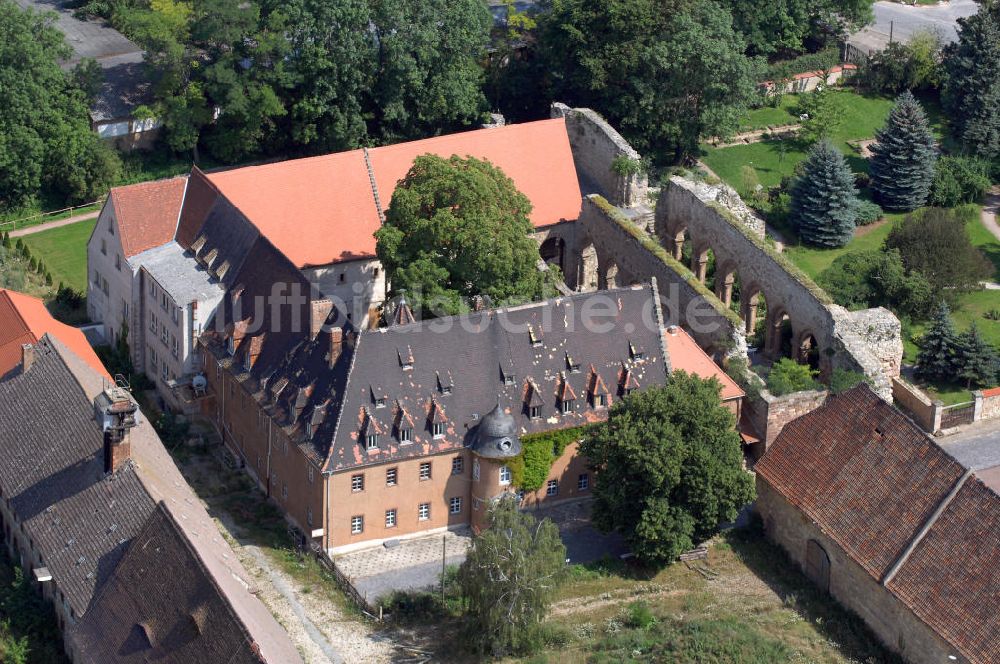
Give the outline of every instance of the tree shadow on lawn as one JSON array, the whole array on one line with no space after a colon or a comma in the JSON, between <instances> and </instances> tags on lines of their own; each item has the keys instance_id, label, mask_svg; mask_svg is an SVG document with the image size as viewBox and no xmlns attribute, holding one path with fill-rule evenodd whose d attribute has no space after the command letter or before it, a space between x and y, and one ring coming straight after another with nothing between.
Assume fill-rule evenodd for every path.
<instances>
[{"instance_id":1,"label":"tree shadow on lawn","mask_svg":"<svg viewBox=\"0 0 1000 664\"><path fill-rule=\"evenodd\" d=\"M904 660L884 647L859 617L837 603L833 597L817 589L802 573L797 566L780 547L765 539L760 522L756 522L747 528L730 530L722 535L741 562L781 598L785 606L793 609L840 649L852 661L877 661L889 664L903 664Z\"/></svg>"}]
</instances>

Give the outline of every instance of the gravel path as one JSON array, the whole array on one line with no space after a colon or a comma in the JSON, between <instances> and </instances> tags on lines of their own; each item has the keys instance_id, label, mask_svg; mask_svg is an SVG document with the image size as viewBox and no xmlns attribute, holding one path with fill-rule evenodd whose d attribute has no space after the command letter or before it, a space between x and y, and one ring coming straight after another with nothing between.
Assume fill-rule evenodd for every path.
<instances>
[{"instance_id":1,"label":"gravel path","mask_svg":"<svg viewBox=\"0 0 1000 664\"><path fill-rule=\"evenodd\" d=\"M981 217L983 225L1000 241L1000 225L998 225L996 218L997 212L1000 207L1000 184L992 188L987 194L983 202Z\"/></svg>"},{"instance_id":2,"label":"gravel path","mask_svg":"<svg viewBox=\"0 0 1000 664\"><path fill-rule=\"evenodd\" d=\"M97 218L99 215L99 210L94 212L86 213L55 221L45 223L9 232L11 238L21 237L73 224L80 222Z\"/></svg>"}]
</instances>

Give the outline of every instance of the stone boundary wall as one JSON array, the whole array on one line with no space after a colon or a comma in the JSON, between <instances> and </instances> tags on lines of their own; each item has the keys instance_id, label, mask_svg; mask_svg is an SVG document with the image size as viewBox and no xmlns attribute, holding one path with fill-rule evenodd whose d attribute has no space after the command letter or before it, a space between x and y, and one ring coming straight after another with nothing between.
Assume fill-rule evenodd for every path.
<instances>
[{"instance_id":1,"label":"stone boundary wall","mask_svg":"<svg viewBox=\"0 0 1000 664\"><path fill-rule=\"evenodd\" d=\"M772 444L784 427L793 420L814 410L823 404L829 395L826 390L807 390L780 396L775 396L762 389L759 398L745 402L746 411L755 429L761 436L764 445L760 451L761 455Z\"/></svg>"},{"instance_id":2,"label":"stone boundary wall","mask_svg":"<svg viewBox=\"0 0 1000 664\"><path fill-rule=\"evenodd\" d=\"M579 223L592 240L599 253L612 257L619 269L619 277L628 276L637 281L645 281L652 277L656 278L664 310L665 325L676 324L688 331L699 345L710 352L719 351L731 356L747 357L746 343L741 330L741 320L706 288L691 271L675 260L648 234L602 197L595 194L584 198Z\"/></svg>"},{"instance_id":3,"label":"stone boundary wall","mask_svg":"<svg viewBox=\"0 0 1000 664\"><path fill-rule=\"evenodd\" d=\"M676 176L662 190L656 209L655 223L658 236L665 241L676 238L679 232L686 232L696 250L709 248L714 252L717 266L734 266L745 293L757 288L764 293L769 311L785 311L796 334L808 331L815 337L821 350L829 358L831 369L838 368L864 373L871 381L873 388L883 399L890 400L892 395L891 379L899 374L903 351L899 319L883 307L851 313L837 304L807 275L763 239L763 222L746 207L735 191L724 185L712 185Z\"/></svg>"},{"instance_id":4,"label":"stone boundary wall","mask_svg":"<svg viewBox=\"0 0 1000 664\"><path fill-rule=\"evenodd\" d=\"M576 167L586 183L602 194L616 206L633 207L644 203L648 187L648 178L641 164L642 157L620 134L595 111L585 108L571 108L564 104L556 102L550 107L550 117L555 118L564 117ZM635 162L635 173L617 174L613 168L616 160L620 158Z\"/></svg>"},{"instance_id":5,"label":"stone boundary wall","mask_svg":"<svg viewBox=\"0 0 1000 664\"><path fill-rule=\"evenodd\" d=\"M940 429L943 406L942 401L932 401L922 392L902 379L894 378L892 382L892 394L895 405L904 411L919 426L926 432L935 433Z\"/></svg>"},{"instance_id":6,"label":"stone boundary wall","mask_svg":"<svg viewBox=\"0 0 1000 664\"><path fill-rule=\"evenodd\" d=\"M983 420L994 419L1000 417L1000 388L994 388L985 390L973 392L976 404L975 409L975 420Z\"/></svg>"}]
</instances>

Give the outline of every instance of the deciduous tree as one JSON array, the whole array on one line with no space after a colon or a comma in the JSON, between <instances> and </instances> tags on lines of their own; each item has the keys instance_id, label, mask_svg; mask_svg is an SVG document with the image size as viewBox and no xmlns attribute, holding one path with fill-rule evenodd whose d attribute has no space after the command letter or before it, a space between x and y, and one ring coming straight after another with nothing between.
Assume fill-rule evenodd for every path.
<instances>
[{"instance_id":1,"label":"deciduous tree","mask_svg":"<svg viewBox=\"0 0 1000 664\"><path fill-rule=\"evenodd\" d=\"M814 245L826 247L837 247L845 245L852 237L857 211L857 193L854 183L854 178L842 154L827 140L822 140L813 147L805 163L803 173L794 183L791 193L790 217L802 241Z\"/></svg>"},{"instance_id":2,"label":"deciduous tree","mask_svg":"<svg viewBox=\"0 0 1000 664\"><path fill-rule=\"evenodd\" d=\"M376 233L378 257L384 265L395 292L406 289L408 298L423 315L457 313L465 308L464 298L480 295L487 296L496 304L543 298L547 286L560 276L554 268L541 273L536 266L539 259L537 243L529 236L533 229L528 217L532 204L501 170L486 161L454 156L448 159L426 155L417 158L407 175L394 192L384 225Z\"/></svg>"},{"instance_id":3,"label":"deciduous tree","mask_svg":"<svg viewBox=\"0 0 1000 664\"><path fill-rule=\"evenodd\" d=\"M679 554L716 532L720 524L735 519L739 509L754 498L754 483L745 471L733 414L721 405L718 382L675 371L665 386L645 389L613 404L607 421L593 428L583 442L580 452L590 460L597 474L594 492L593 520L602 530L620 532L637 556L650 565L664 565L674 560Z\"/></svg>"},{"instance_id":4,"label":"deciduous tree","mask_svg":"<svg viewBox=\"0 0 1000 664\"><path fill-rule=\"evenodd\" d=\"M878 201L886 209L904 211L916 209L926 202L934 177L937 155L933 136L923 109L914 96L908 91L899 95L886 123L876 134L876 141L871 148L872 156L869 161L872 187Z\"/></svg>"},{"instance_id":5,"label":"deciduous tree","mask_svg":"<svg viewBox=\"0 0 1000 664\"><path fill-rule=\"evenodd\" d=\"M490 527L475 538L458 576L462 594L467 603L465 641L475 651L497 657L513 654L527 654L540 645L539 628L557 589L564 577L566 549L560 538L558 529L548 518L539 521L529 514L520 512L515 497L508 495L499 500L490 511Z\"/></svg>"}]
</instances>

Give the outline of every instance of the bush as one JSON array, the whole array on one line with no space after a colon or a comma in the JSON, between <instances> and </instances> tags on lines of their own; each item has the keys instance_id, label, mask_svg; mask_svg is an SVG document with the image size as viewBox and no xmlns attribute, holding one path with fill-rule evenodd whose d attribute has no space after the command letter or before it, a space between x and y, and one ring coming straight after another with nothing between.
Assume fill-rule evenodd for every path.
<instances>
[{"instance_id":1,"label":"bush","mask_svg":"<svg viewBox=\"0 0 1000 664\"><path fill-rule=\"evenodd\" d=\"M929 200L931 204L942 207L953 207L963 203L977 203L991 186L990 175L990 162L979 158L962 156L945 156L938 160Z\"/></svg>"},{"instance_id":2,"label":"bush","mask_svg":"<svg viewBox=\"0 0 1000 664\"><path fill-rule=\"evenodd\" d=\"M882 208L877 204L873 202L865 200L861 200L858 204L857 209L857 217L855 222L857 226L862 226L871 224L882 218L883 214Z\"/></svg>"},{"instance_id":3,"label":"bush","mask_svg":"<svg viewBox=\"0 0 1000 664\"><path fill-rule=\"evenodd\" d=\"M627 625L632 628L639 629L647 629L658 621L647 604L641 601L637 601L629 605L628 610L628 614Z\"/></svg>"},{"instance_id":4,"label":"bush","mask_svg":"<svg viewBox=\"0 0 1000 664\"><path fill-rule=\"evenodd\" d=\"M834 394L838 394L854 387L862 383L870 383L868 377L859 372L846 370L838 367L832 372L829 387L830 392Z\"/></svg>"},{"instance_id":5,"label":"bush","mask_svg":"<svg viewBox=\"0 0 1000 664\"><path fill-rule=\"evenodd\" d=\"M767 377L767 387L774 396L780 396L800 391L818 389L822 387L816 382L815 377L818 373L805 364L800 364L788 358L782 358L773 365Z\"/></svg>"},{"instance_id":6,"label":"bush","mask_svg":"<svg viewBox=\"0 0 1000 664\"><path fill-rule=\"evenodd\" d=\"M900 314L922 318L929 314L933 304L932 289L926 278L918 272L906 272L898 250L870 250L849 253L839 257L816 280L837 303L850 309L861 309L879 306L884 306Z\"/></svg>"},{"instance_id":7,"label":"bush","mask_svg":"<svg viewBox=\"0 0 1000 664\"><path fill-rule=\"evenodd\" d=\"M417 622L426 623L446 615L446 611L439 594L425 591L409 591L395 590L384 603L384 610L389 613L394 621L402 623L412 623Z\"/></svg>"}]
</instances>

